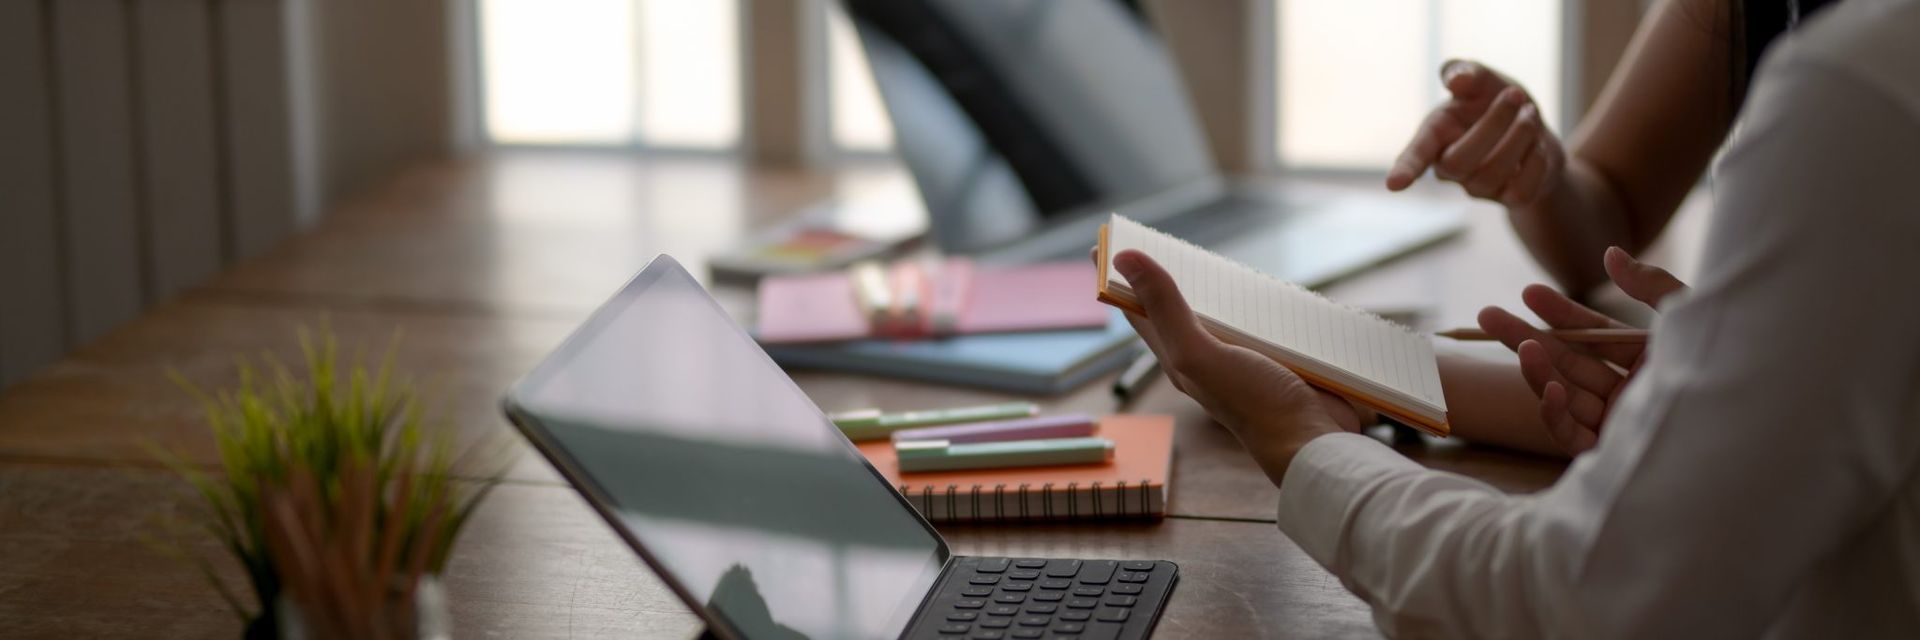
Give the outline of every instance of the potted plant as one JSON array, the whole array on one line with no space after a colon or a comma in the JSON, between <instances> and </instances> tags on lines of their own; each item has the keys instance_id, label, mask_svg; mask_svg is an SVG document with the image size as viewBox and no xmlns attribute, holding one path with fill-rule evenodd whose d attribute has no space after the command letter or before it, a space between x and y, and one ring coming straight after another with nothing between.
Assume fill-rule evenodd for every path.
<instances>
[{"instance_id":1,"label":"potted plant","mask_svg":"<svg viewBox=\"0 0 1920 640\"><path fill-rule=\"evenodd\" d=\"M199 527L219 539L225 552L244 567L257 607L251 610L206 559L173 547L174 553L193 561L244 623L246 638L297 637L407 638L440 635L445 631L436 578L444 569L458 533L482 498L498 480L502 463L473 481L455 476L466 467L447 429L430 430L419 395L410 383L396 378L392 346L376 369L370 370L357 359L342 371L335 340L300 332L305 369L298 375L269 354L262 359L264 369L244 360L237 364L238 386L208 394L175 373L175 378L201 401L219 449L220 471L212 472L160 451L166 462L195 487L208 509Z\"/></svg>"}]
</instances>

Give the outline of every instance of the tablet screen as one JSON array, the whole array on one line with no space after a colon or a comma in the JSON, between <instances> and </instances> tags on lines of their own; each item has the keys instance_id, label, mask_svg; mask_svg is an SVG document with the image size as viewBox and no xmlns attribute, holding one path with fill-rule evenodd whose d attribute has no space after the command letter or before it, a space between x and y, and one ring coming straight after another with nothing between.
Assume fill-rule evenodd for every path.
<instances>
[{"instance_id":1,"label":"tablet screen","mask_svg":"<svg viewBox=\"0 0 1920 640\"><path fill-rule=\"evenodd\" d=\"M938 537L860 456L803 393L676 263L664 256L656 260L510 393L510 404L528 433L688 599L747 638L862 638L899 636L948 556Z\"/></svg>"}]
</instances>

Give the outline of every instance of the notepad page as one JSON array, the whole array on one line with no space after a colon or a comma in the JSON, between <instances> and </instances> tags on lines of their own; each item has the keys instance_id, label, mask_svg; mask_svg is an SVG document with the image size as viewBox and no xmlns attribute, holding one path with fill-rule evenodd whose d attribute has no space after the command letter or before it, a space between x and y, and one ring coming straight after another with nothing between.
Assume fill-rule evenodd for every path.
<instances>
[{"instance_id":1,"label":"notepad page","mask_svg":"<svg viewBox=\"0 0 1920 640\"><path fill-rule=\"evenodd\" d=\"M1284 363L1314 369L1315 373L1382 397L1421 406L1430 412L1445 415L1445 404L1430 338L1377 316L1333 301L1290 282L1283 281L1115 214L1108 223L1107 260L1127 249L1138 249L1163 266L1179 287L1191 308L1216 329L1227 328L1304 360ZM1125 278L1109 265L1106 270L1109 286L1124 289Z\"/></svg>"}]
</instances>

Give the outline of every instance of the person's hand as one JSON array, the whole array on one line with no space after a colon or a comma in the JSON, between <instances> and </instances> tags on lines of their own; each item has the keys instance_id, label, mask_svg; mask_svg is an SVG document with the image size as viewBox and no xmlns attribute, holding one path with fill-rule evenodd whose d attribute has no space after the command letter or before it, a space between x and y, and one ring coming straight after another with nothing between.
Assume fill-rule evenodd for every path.
<instances>
[{"instance_id":1,"label":"person's hand","mask_svg":"<svg viewBox=\"0 0 1920 640\"><path fill-rule=\"evenodd\" d=\"M1129 312L1126 317L1159 360L1173 386L1197 401L1210 415L1234 432L1276 485L1281 483L1294 454L1314 437L1330 433L1359 430L1359 417L1354 407L1341 398L1314 389L1284 366L1250 349L1224 343L1206 331L1187 304L1172 277L1153 260L1135 249L1115 255L1112 266L1125 278L1146 312L1145 317Z\"/></svg>"},{"instance_id":2,"label":"person's hand","mask_svg":"<svg viewBox=\"0 0 1920 640\"><path fill-rule=\"evenodd\" d=\"M1572 344L1563 342L1499 307L1487 307L1478 315L1481 328L1518 353L1522 374L1540 401L1540 414L1550 436L1570 455L1577 455L1595 445L1606 416L1644 357L1645 344ZM1604 264L1611 279L1629 296L1656 308L1661 300L1687 287L1665 270L1640 262L1618 247L1611 247L1605 253ZM1535 284L1522 291L1523 303L1554 329L1621 328L1630 327L1571 300L1551 287Z\"/></svg>"},{"instance_id":3,"label":"person's hand","mask_svg":"<svg viewBox=\"0 0 1920 640\"><path fill-rule=\"evenodd\" d=\"M1567 160L1561 142L1545 127L1538 108L1524 89L1500 74L1476 62L1453 60L1442 66L1442 82L1452 96L1427 116L1388 174L1385 185L1392 191L1404 190L1431 167L1437 178L1461 184L1468 194L1512 207L1525 206L1540 201L1557 183Z\"/></svg>"}]
</instances>

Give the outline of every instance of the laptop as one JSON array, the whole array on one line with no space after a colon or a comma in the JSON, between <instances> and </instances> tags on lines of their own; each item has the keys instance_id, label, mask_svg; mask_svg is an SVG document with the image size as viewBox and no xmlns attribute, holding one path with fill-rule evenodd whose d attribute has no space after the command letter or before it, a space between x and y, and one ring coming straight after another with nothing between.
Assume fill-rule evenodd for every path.
<instances>
[{"instance_id":1,"label":"laptop","mask_svg":"<svg viewBox=\"0 0 1920 640\"><path fill-rule=\"evenodd\" d=\"M1454 235L1463 228L1464 208L1423 206L1392 196L1228 180L1218 171L1176 67L1138 0L843 0L892 121L897 153L914 177L929 214L931 239L944 251L995 263L1084 257L1106 212L1121 213L1286 280L1317 287Z\"/></svg>"},{"instance_id":2,"label":"laptop","mask_svg":"<svg viewBox=\"0 0 1920 640\"><path fill-rule=\"evenodd\" d=\"M681 599L706 621L713 636L745 639L920 638L992 640L1006 638L1148 638L1178 578L1178 566L1161 560L976 557L955 555L941 535L902 498L808 398L675 260L659 255L505 395L503 405L510 420Z\"/></svg>"}]
</instances>

